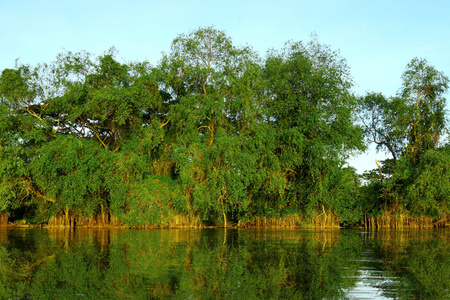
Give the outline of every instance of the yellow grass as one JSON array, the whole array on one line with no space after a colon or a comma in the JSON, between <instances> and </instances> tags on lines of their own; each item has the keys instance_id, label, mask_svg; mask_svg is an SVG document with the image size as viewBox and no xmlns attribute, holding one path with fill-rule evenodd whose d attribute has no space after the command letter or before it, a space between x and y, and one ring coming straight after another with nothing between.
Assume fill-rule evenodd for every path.
<instances>
[{"instance_id":1,"label":"yellow grass","mask_svg":"<svg viewBox=\"0 0 450 300\"><path fill-rule=\"evenodd\" d=\"M380 228L392 229L413 228L426 228L441 227L445 227L449 220L449 218L445 217L441 219L437 220L427 216L412 216L407 213L402 213L384 212L382 215L376 218L372 217L368 218L365 218L364 225L365 228L373 229Z\"/></svg>"},{"instance_id":2,"label":"yellow grass","mask_svg":"<svg viewBox=\"0 0 450 300\"><path fill-rule=\"evenodd\" d=\"M239 227L269 228L333 228L339 228L340 226L339 217L329 212L328 214L320 214L315 217L306 218L302 216L296 214L287 216L280 218L273 218L261 217L257 216L247 222L240 222Z\"/></svg>"},{"instance_id":3,"label":"yellow grass","mask_svg":"<svg viewBox=\"0 0 450 300\"><path fill-rule=\"evenodd\" d=\"M8 225L8 213L6 212L1 214L0 215L0 226L4 225Z\"/></svg>"}]
</instances>

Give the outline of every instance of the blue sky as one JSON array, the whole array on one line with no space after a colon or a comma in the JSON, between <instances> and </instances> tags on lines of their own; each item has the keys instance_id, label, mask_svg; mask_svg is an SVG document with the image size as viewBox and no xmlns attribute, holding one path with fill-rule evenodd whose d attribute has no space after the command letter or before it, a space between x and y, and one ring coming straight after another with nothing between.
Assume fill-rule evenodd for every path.
<instances>
[{"instance_id":1,"label":"blue sky","mask_svg":"<svg viewBox=\"0 0 450 300\"><path fill-rule=\"evenodd\" d=\"M424 57L439 70L450 76L450 1L444 0L391 0L365 1L361 0L291 1L214 1L210 0L184 1L178 0L155 1L131 0L126 1L80 0L76 1L0 0L0 71L6 68L13 68L17 57L23 63L32 65L53 61L57 54L65 50L76 51L83 50L100 55L113 46L119 51L118 57L126 61L140 61L147 60L155 66L164 52L169 51L171 41L179 34L188 32L202 26L213 26L226 32L233 40L236 45L250 45L263 57L269 48L280 49L287 40L308 41L312 33L317 33L320 42L328 45L334 50L340 50L341 56L346 59L355 82L354 92L362 96L367 91L375 91L390 96L396 93L401 84L400 77L409 61L415 57ZM384 159L384 153L376 153L373 149L349 161L359 172L376 167L374 159Z\"/></svg>"}]
</instances>

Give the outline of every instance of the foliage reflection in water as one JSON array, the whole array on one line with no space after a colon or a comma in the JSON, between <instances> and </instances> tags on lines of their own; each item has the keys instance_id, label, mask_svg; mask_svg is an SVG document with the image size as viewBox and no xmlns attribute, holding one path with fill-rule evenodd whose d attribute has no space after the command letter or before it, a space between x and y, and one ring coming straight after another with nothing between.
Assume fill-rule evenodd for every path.
<instances>
[{"instance_id":1,"label":"foliage reflection in water","mask_svg":"<svg viewBox=\"0 0 450 300\"><path fill-rule=\"evenodd\" d=\"M401 298L440 299L449 297L450 271L449 231L364 232L359 230L323 231L280 231L203 229L199 230L114 230L0 229L0 298L53 299L207 299L371 299Z\"/></svg>"}]
</instances>

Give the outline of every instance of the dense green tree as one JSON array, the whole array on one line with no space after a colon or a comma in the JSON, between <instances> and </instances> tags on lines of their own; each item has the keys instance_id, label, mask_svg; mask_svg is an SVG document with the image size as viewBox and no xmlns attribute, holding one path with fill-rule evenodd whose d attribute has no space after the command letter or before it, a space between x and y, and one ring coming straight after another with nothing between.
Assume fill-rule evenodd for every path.
<instances>
[{"instance_id":1,"label":"dense green tree","mask_svg":"<svg viewBox=\"0 0 450 300\"><path fill-rule=\"evenodd\" d=\"M313 39L309 43L289 42L280 51L270 50L264 60L249 47L236 47L226 33L211 26L176 36L169 51L155 68L147 62L123 63L116 59L115 48L96 58L87 52L61 53L54 62L33 67L22 65L1 71L0 84L0 213L27 210L39 223L64 218L64 224L95 222L102 225L117 220L130 226L165 225L178 216L227 226L228 221L247 223L255 216L278 218L291 215L304 224L355 225L366 215L375 216L381 211L400 207L410 212L443 218L448 214L445 185L438 186L428 181L432 168L439 168L441 177L446 178L445 157L447 150L439 147L439 139L446 131L445 106L448 78L422 59L413 59L403 75L403 85L397 96L388 98L379 93L370 93L358 99L351 92L353 82L346 61L335 51ZM346 161L353 152L364 150L363 134L379 149L391 153L394 159L384 161L378 175L373 171L364 178L370 182L363 188L355 170L346 166ZM360 124L355 123L359 111Z\"/></svg>"},{"instance_id":2,"label":"dense green tree","mask_svg":"<svg viewBox=\"0 0 450 300\"><path fill-rule=\"evenodd\" d=\"M384 149L389 151L395 162L407 148L413 162L418 163L422 153L437 146L440 137L445 131L445 93L448 88L449 79L423 59L414 58L407 66L402 76L403 84L397 96L389 99L378 93L369 93L360 99L360 120L364 125L366 136L369 141L376 144L378 150Z\"/></svg>"},{"instance_id":3,"label":"dense green tree","mask_svg":"<svg viewBox=\"0 0 450 300\"><path fill-rule=\"evenodd\" d=\"M226 225L227 213L233 211L245 211L252 194L260 188L276 162L270 161L271 153L267 149L262 136L268 133L266 125L262 123L263 112L262 105L265 100L263 89L262 72L257 55L248 47L240 48L233 45L231 39L222 32L212 28L201 28L186 35L181 35L173 41L170 54L164 56L159 68L163 88L170 97L167 102L172 103L168 112L169 127L167 135L173 139L170 148L171 158L176 165L176 174L180 179L189 200L190 213L201 213L206 220L210 214L219 214ZM269 161L269 170L262 168L264 161ZM263 151L269 158L261 157Z\"/></svg>"},{"instance_id":4,"label":"dense green tree","mask_svg":"<svg viewBox=\"0 0 450 300\"><path fill-rule=\"evenodd\" d=\"M387 181L383 192L387 198L391 201L394 206L398 204L409 213L415 216L428 216L436 220L440 220L437 225L442 225L448 217L450 210L449 195L450 171L448 167L449 159L449 151L448 146L434 150L432 149L422 154L420 163L416 165L412 165L408 157L399 161L395 169L393 176Z\"/></svg>"},{"instance_id":5,"label":"dense green tree","mask_svg":"<svg viewBox=\"0 0 450 300\"><path fill-rule=\"evenodd\" d=\"M151 76L148 64L120 64L114 58L112 53L108 53L94 61L88 53L68 53L61 54L53 64L40 66L32 71L28 66L21 66L16 70L4 70L1 80L1 95L2 123L1 149L2 209L13 209L23 204L37 205L41 221L47 220L52 216L63 214L68 222L69 213L91 217L95 214L101 214L103 220L108 219L110 210L128 220L127 214L133 212L148 200L148 196L135 197L143 181L152 171L149 159L158 157L158 147L164 134L161 128L162 119L160 107L162 102L156 83ZM149 204L144 204L146 216L141 221L135 214L131 224L139 224L148 219L148 212L154 215L156 211L148 210ZM159 223L159 218L151 220Z\"/></svg>"},{"instance_id":6,"label":"dense green tree","mask_svg":"<svg viewBox=\"0 0 450 300\"><path fill-rule=\"evenodd\" d=\"M137 134L141 133L143 125L151 125L154 118L158 118L157 112L162 100L158 91L156 82L151 78L149 67L144 64L121 64L113 58L113 53L99 57L97 62L89 60L85 53L68 53L64 56L60 56L55 64L51 66L51 72L59 75L52 78L56 85L62 90L63 94L46 100L46 112L52 119L58 131L64 134L71 134L83 139L94 139L104 147L116 151L123 141L131 137L133 133ZM83 61L84 65L80 66L76 63ZM84 70L87 66L91 66L88 72Z\"/></svg>"},{"instance_id":7,"label":"dense green tree","mask_svg":"<svg viewBox=\"0 0 450 300\"><path fill-rule=\"evenodd\" d=\"M63 92L62 95L50 98L46 101L48 117L53 119L54 126L60 135L69 135L76 138L80 147L97 148L92 155L82 158L78 151L70 165L70 159L63 164L77 167L74 172L88 181L92 176L98 180L94 189L97 201L92 201L82 192L78 193L87 203L84 207L91 207L91 212L101 213L103 219L105 213L112 212L130 224L135 225L145 223L159 223L161 218L148 217L162 213L159 208L152 206L148 190L142 187L146 178L156 171L148 167L153 159L158 158L159 148L164 135L162 128L164 117L162 113L162 98L158 90L156 81L152 78L150 66L146 63L134 64L122 64L116 61L113 52L104 55L93 61L84 53L68 53L64 56L60 56L52 68L52 73L57 74L53 79ZM64 181L77 185L66 173L57 176L66 176ZM98 166L91 169L84 167L89 164ZM94 176L93 172L97 172L99 176ZM53 159L53 165L58 163Z\"/></svg>"},{"instance_id":8,"label":"dense green tree","mask_svg":"<svg viewBox=\"0 0 450 300\"><path fill-rule=\"evenodd\" d=\"M313 39L309 44L305 45L301 43L288 43L281 52L271 51L266 61L265 74L268 83L266 92L272 97L268 104L269 112L267 120L276 131L276 153L281 165L281 170L288 183L284 203L293 206L295 210L308 212L317 211L324 212L332 207L338 207L339 200L328 193L328 182L336 170L342 168L344 160L348 157L351 151L364 149L361 129L354 124L352 114L356 106L356 99L352 95L350 91L352 84L347 64L338 54Z\"/></svg>"},{"instance_id":9,"label":"dense green tree","mask_svg":"<svg viewBox=\"0 0 450 300\"><path fill-rule=\"evenodd\" d=\"M403 81L401 96L405 101L408 108L403 111L408 119L407 138L408 144L401 164L394 171L394 175L388 183L384 193L393 199L395 204L400 202L409 211L415 214L426 215L430 213L432 208L439 210L435 204L441 201L441 196L431 191L435 190L429 174L426 170L439 161L439 153L434 151L438 146L440 137L445 131L446 122L445 115L445 107L446 99L444 95L448 88L449 79L424 60L415 58L408 65L402 77ZM431 193L427 193L419 195L417 191L425 185L429 188ZM439 172L443 179L448 177L445 173ZM440 185L446 186L446 181L439 181ZM422 161L425 157L429 158ZM429 186L426 182L430 182Z\"/></svg>"},{"instance_id":10,"label":"dense green tree","mask_svg":"<svg viewBox=\"0 0 450 300\"><path fill-rule=\"evenodd\" d=\"M402 76L403 84L397 96L387 100L382 94L370 93L361 99L361 119L365 126L368 140L377 144L377 149L386 149L393 155L393 161L388 160L383 167L384 173L388 175L381 188L375 188L382 193L377 195L378 201L373 201L370 207L378 206L381 210L413 215L426 216L439 219L448 216L448 204L445 199L448 174L446 168L442 168L446 150L439 148L440 137L446 132L445 97L449 82L448 78L438 71L424 59L414 58L407 66ZM440 179L436 178L437 173Z\"/></svg>"},{"instance_id":11,"label":"dense green tree","mask_svg":"<svg viewBox=\"0 0 450 300\"><path fill-rule=\"evenodd\" d=\"M359 118L363 125L365 135L368 141L376 144L377 151L384 150L391 154L395 164L397 160L404 150L406 142L406 133L404 125L409 123L405 119L406 114L404 113L406 109L405 102L402 98L397 98L388 99L380 93L369 93L365 96L360 98L360 104L359 109L360 111Z\"/></svg>"},{"instance_id":12,"label":"dense green tree","mask_svg":"<svg viewBox=\"0 0 450 300\"><path fill-rule=\"evenodd\" d=\"M107 207L105 196L106 189L105 182L112 172L108 168L112 167L111 158L107 152L96 146L96 143L90 140L76 139L72 136L59 135L56 139L45 145L40 148L40 156L32 162L31 173L40 192L46 196L45 201L37 201L43 212L44 221L52 216L57 215L62 211L67 217L70 211L75 212L82 216L93 216L99 207ZM68 223L69 218L65 219Z\"/></svg>"},{"instance_id":13,"label":"dense green tree","mask_svg":"<svg viewBox=\"0 0 450 300\"><path fill-rule=\"evenodd\" d=\"M410 111L408 142L408 151L414 164L420 162L420 157L426 150L435 148L438 144L440 137L444 132L446 123L445 116L445 109L446 99L444 96L448 88L449 80L443 73L438 71L424 59L414 58L408 65L402 77L403 83L401 95L412 108Z\"/></svg>"},{"instance_id":14,"label":"dense green tree","mask_svg":"<svg viewBox=\"0 0 450 300\"><path fill-rule=\"evenodd\" d=\"M53 138L53 131L49 122L42 116L39 96L40 88L32 83L37 73L28 66L18 66L16 70L8 69L3 70L0 80L0 196L2 200L0 204L0 210L14 209L20 206L29 199L31 194L42 198L46 197L36 187L30 173L31 160L39 155L40 146Z\"/></svg>"}]
</instances>

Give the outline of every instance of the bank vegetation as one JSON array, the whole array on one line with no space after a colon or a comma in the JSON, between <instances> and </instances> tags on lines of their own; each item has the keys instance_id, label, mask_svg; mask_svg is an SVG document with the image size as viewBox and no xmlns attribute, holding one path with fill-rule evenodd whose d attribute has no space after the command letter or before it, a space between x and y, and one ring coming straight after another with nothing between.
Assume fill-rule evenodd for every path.
<instances>
[{"instance_id":1,"label":"bank vegetation","mask_svg":"<svg viewBox=\"0 0 450 300\"><path fill-rule=\"evenodd\" d=\"M147 62L119 62L114 48L97 57L87 52L63 52L54 62L33 66L18 63L15 69L3 69L0 81L0 223L33 224L52 226L121 226L142 228L223 226L256 227L330 227L355 226L400 228L404 226L443 227L449 224L450 170L450 149L443 138L447 132L445 109L448 78L423 59L414 58L406 67L398 94L389 98L375 91L359 97L352 92L353 81L348 64L338 53L314 38L308 42L287 42L281 50L270 50L263 59L249 46L237 47L223 31L208 27L175 37L169 52L154 66ZM379 168L360 176L346 162L352 155L363 152L371 141L393 158L379 163Z\"/></svg>"}]
</instances>

